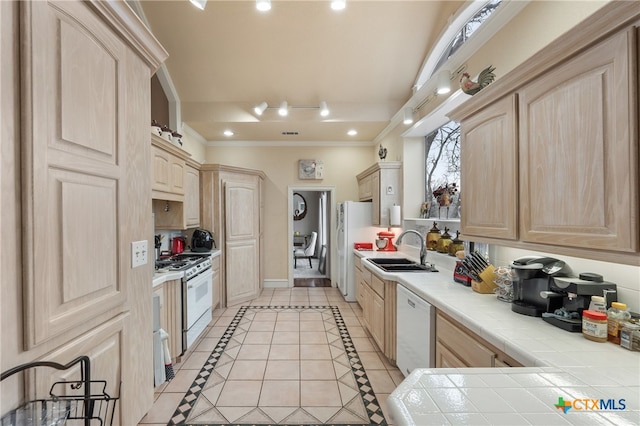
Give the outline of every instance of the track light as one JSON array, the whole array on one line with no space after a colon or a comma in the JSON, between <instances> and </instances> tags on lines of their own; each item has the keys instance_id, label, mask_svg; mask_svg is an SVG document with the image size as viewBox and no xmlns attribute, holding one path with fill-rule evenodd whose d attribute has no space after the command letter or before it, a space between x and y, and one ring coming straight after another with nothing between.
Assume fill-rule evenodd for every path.
<instances>
[{"instance_id":1,"label":"track light","mask_svg":"<svg viewBox=\"0 0 640 426\"><path fill-rule=\"evenodd\" d=\"M191 3L199 9L202 10L204 10L207 0L190 0Z\"/></svg>"},{"instance_id":2,"label":"track light","mask_svg":"<svg viewBox=\"0 0 640 426\"><path fill-rule=\"evenodd\" d=\"M437 94L446 94L451 91L451 87L450 72L447 70L441 70L437 76L436 85L437 83Z\"/></svg>"},{"instance_id":3,"label":"track light","mask_svg":"<svg viewBox=\"0 0 640 426\"><path fill-rule=\"evenodd\" d=\"M256 0L256 9L262 12L269 11L271 8L271 1L269 0Z\"/></svg>"},{"instance_id":4,"label":"track light","mask_svg":"<svg viewBox=\"0 0 640 426\"><path fill-rule=\"evenodd\" d=\"M404 112L404 118L403 123L406 124L412 124L413 122L413 109L410 107L405 107Z\"/></svg>"},{"instance_id":5,"label":"track light","mask_svg":"<svg viewBox=\"0 0 640 426\"><path fill-rule=\"evenodd\" d=\"M254 107L254 111L258 116L262 115L267 108L268 106L267 102L264 102L264 101L258 105Z\"/></svg>"},{"instance_id":6,"label":"track light","mask_svg":"<svg viewBox=\"0 0 640 426\"><path fill-rule=\"evenodd\" d=\"M332 0L331 3L331 8L334 10L341 10L345 9L346 5L346 0Z\"/></svg>"},{"instance_id":7,"label":"track light","mask_svg":"<svg viewBox=\"0 0 640 426\"><path fill-rule=\"evenodd\" d=\"M321 101L320 104L320 114L323 118L324 117L328 116L330 112L325 101Z\"/></svg>"},{"instance_id":8,"label":"track light","mask_svg":"<svg viewBox=\"0 0 640 426\"><path fill-rule=\"evenodd\" d=\"M279 109L278 110L278 114L281 116L287 116L288 114L288 105L286 101L283 101L280 105Z\"/></svg>"}]
</instances>

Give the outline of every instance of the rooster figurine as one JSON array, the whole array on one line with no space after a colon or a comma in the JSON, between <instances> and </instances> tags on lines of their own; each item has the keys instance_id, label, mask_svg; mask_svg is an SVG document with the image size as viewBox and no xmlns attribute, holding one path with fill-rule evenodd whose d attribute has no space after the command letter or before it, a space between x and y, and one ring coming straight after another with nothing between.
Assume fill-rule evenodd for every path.
<instances>
[{"instance_id":1,"label":"rooster figurine","mask_svg":"<svg viewBox=\"0 0 640 426\"><path fill-rule=\"evenodd\" d=\"M492 72L496 69L492 66L489 66L480 72L477 82L472 81L469 74L465 72L460 79L460 87L463 92L469 95L474 95L495 80L495 74Z\"/></svg>"}]
</instances>

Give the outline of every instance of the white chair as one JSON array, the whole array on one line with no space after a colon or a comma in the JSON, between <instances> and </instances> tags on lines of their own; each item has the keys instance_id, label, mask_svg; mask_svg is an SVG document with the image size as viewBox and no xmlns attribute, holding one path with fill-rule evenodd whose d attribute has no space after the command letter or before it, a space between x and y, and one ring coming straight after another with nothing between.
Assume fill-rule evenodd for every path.
<instances>
[{"instance_id":1,"label":"white chair","mask_svg":"<svg viewBox=\"0 0 640 426\"><path fill-rule=\"evenodd\" d=\"M311 258L315 255L316 244L317 238L317 232L312 232L309 242L305 248L298 248L294 250L294 268L297 268L297 258L307 258L309 261L310 269L312 266Z\"/></svg>"}]
</instances>

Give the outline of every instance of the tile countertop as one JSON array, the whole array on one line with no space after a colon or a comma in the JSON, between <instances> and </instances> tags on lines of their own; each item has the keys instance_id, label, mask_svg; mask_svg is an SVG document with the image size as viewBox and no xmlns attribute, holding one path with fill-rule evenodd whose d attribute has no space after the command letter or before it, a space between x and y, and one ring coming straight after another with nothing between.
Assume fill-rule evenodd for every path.
<instances>
[{"instance_id":1,"label":"tile countertop","mask_svg":"<svg viewBox=\"0 0 640 426\"><path fill-rule=\"evenodd\" d=\"M154 272L154 274L152 282L152 286L155 287L165 282L182 278L184 274L184 271L174 271L161 273ZM213 249L210 253L212 259L219 256L221 253L221 249ZM193 252L184 252L188 254ZM205 254L201 252L197 254Z\"/></svg>"},{"instance_id":2,"label":"tile countertop","mask_svg":"<svg viewBox=\"0 0 640 426\"><path fill-rule=\"evenodd\" d=\"M480 294L452 280L452 270L442 265L455 263L430 251L428 261L435 261L440 273L386 273L364 260L363 266L385 279L398 282L459 322L525 366L521 368L415 369L386 400L395 424L406 425L441 424L618 424L640 424L640 353L627 350L610 343L598 343L585 339L581 333L570 333L546 323L539 318L525 316L512 312L509 303L501 302L493 294ZM615 401L615 408L621 408L619 400L624 399L625 409L603 411L581 410L581 399ZM360 252L353 250L358 257L412 257L401 253ZM576 407L568 410L566 414L555 406L559 397L575 403Z\"/></svg>"}]
</instances>

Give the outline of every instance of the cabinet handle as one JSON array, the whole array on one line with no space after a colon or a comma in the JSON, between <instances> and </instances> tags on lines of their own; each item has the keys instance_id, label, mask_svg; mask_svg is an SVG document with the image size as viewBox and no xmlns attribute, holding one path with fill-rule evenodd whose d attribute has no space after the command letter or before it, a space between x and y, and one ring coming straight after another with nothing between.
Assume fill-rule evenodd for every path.
<instances>
[{"instance_id":1,"label":"cabinet handle","mask_svg":"<svg viewBox=\"0 0 640 426\"><path fill-rule=\"evenodd\" d=\"M415 303L409 299L407 299L407 303L413 308L415 308Z\"/></svg>"}]
</instances>

